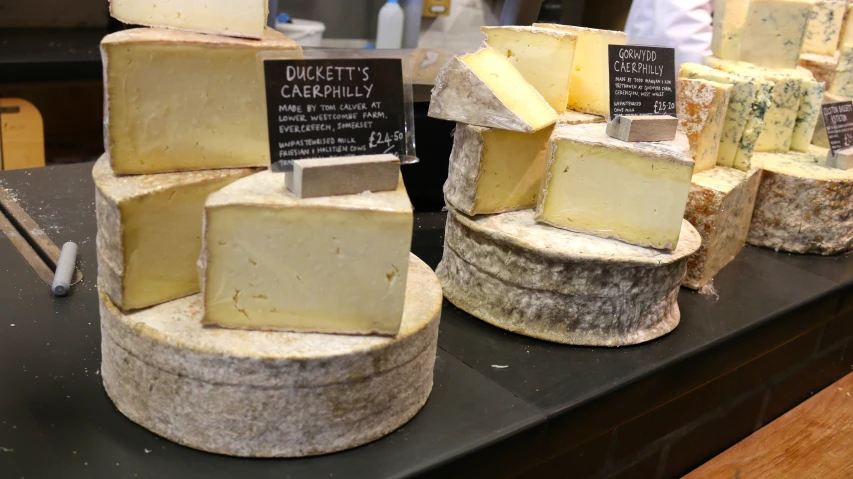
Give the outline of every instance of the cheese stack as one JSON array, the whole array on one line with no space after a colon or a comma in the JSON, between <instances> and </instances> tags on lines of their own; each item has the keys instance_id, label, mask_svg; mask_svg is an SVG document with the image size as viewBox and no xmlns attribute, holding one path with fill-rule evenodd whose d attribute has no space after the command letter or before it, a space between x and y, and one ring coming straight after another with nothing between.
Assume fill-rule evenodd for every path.
<instances>
[{"instance_id":1,"label":"cheese stack","mask_svg":"<svg viewBox=\"0 0 853 479\"><path fill-rule=\"evenodd\" d=\"M105 70L105 156L95 164L103 380L108 395L123 414L146 428L176 442L204 451L247 457L287 457L323 454L355 447L384 436L408 421L424 404L431 390L442 295L437 276L421 261L410 255L412 207L401 179L393 191L300 200L286 190L284 176L258 170L270 164L264 82L257 64L260 53L280 58L302 58L299 45L266 26L267 0L241 2L178 0L166 2L112 0L111 11L119 20L153 26L109 34L101 43Z\"/></svg>"}]
</instances>

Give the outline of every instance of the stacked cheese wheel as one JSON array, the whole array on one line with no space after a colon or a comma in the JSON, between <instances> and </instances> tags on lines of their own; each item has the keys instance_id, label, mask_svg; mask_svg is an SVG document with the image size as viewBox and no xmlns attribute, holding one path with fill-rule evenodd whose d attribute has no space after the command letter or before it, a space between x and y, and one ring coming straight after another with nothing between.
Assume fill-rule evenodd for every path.
<instances>
[{"instance_id":1,"label":"stacked cheese wheel","mask_svg":"<svg viewBox=\"0 0 853 479\"><path fill-rule=\"evenodd\" d=\"M682 219L695 163L689 155L692 143L682 134L673 142L629 144L606 136L603 116L609 108L609 92L605 86L607 45L626 43L625 33L556 25L535 25L531 27L485 27L486 43L479 51L450 61L439 73L430 106L430 116L457 122L448 178L444 190L449 211L444 256L438 270L446 297L465 311L496 326L525 335L568 344L619 346L644 342L670 332L680 320L677 297L689 256L701 243L695 228Z\"/></svg>"},{"instance_id":2,"label":"stacked cheese wheel","mask_svg":"<svg viewBox=\"0 0 853 479\"><path fill-rule=\"evenodd\" d=\"M258 170L270 164L263 82L257 54L268 51L281 58L302 58L298 44L266 27L267 0L223 2L112 0L112 15L125 22L155 26L122 31L105 37L102 44L106 86L106 155L96 163L93 174L97 188L98 252L104 386L120 412L159 435L197 449L238 456L275 457L320 454L354 447L388 434L417 414L431 391L442 294L436 275L410 252L413 210L401 178L393 191L302 199L286 190L284 176Z\"/></svg>"}]
</instances>

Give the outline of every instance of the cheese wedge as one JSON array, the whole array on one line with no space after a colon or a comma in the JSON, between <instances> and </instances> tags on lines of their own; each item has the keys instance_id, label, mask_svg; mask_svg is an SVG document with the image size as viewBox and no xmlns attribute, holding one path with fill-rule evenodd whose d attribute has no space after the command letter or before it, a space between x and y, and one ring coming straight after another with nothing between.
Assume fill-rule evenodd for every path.
<instances>
[{"instance_id":1,"label":"cheese wedge","mask_svg":"<svg viewBox=\"0 0 853 479\"><path fill-rule=\"evenodd\" d=\"M746 243L761 176L761 169L754 168L747 172L725 167L717 167L694 174L685 213L685 219L695 226L702 238L702 246L688 261L688 269L683 284L692 289L700 289L710 282L719 271L734 258Z\"/></svg>"},{"instance_id":2,"label":"cheese wedge","mask_svg":"<svg viewBox=\"0 0 853 479\"><path fill-rule=\"evenodd\" d=\"M853 4L848 4L843 18L841 31L838 44L838 50L840 50L844 44L853 43Z\"/></svg>"},{"instance_id":3,"label":"cheese wedge","mask_svg":"<svg viewBox=\"0 0 853 479\"><path fill-rule=\"evenodd\" d=\"M690 156L694 159L696 172L713 168L717 160L730 97L733 87L725 84L698 79L677 78L676 83L676 108L678 116L678 128L685 133L690 143Z\"/></svg>"},{"instance_id":4,"label":"cheese wedge","mask_svg":"<svg viewBox=\"0 0 853 479\"><path fill-rule=\"evenodd\" d=\"M143 308L199 292L199 284L196 264L201 246L201 231L204 201L208 195L239 179L258 171L253 169L212 170L156 175L116 176L107 159L104 155L96 163L92 172L96 187L96 208L98 224L97 239L99 282L114 303L125 310Z\"/></svg>"},{"instance_id":5,"label":"cheese wedge","mask_svg":"<svg viewBox=\"0 0 853 479\"><path fill-rule=\"evenodd\" d=\"M568 110L559 115L557 126L566 125L584 124L593 123L604 123L606 119L602 116L589 114Z\"/></svg>"},{"instance_id":6,"label":"cheese wedge","mask_svg":"<svg viewBox=\"0 0 853 479\"><path fill-rule=\"evenodd\" d=\"M601 30L573 26L552 24L537 24L533 26L553 29L577 35L578 39L575 55L567 109L604 116L609 115L609 85L608 46L612 44L623 45L627 43L627 37L624 32Z\"/></svg>"},{"instance_id":7,"label":"cheese wedge","mask_svg":"<svg viewBox=\"0 0 853 479\"><path fill-rule=\"evenodd\" d=\"M557 130L551 139L550 156L536 210L536 221L568 230L606 238L614 238L631 244L673 251L678 243L694 163L682 149L667 142L657 143L628 143L606 136L604 124L566 126Z\"/></svg>"},{"instance_id":8,"label":"cheese wedge","mask_svg":"<svg viewBox=\"0 0 853 479\"><path fill-rule=\"evenodd\" d=\"M724 59L733 60L739 60L740 51L749 4L749 0L716 0L714 5L713 32L711 48L714 56Z\"/></svg>"},{"instance_id":9,"label":"cheese wedge","mask_svg":"<svg viewBox=\"0 0 853 479\"><path fill-rule=\"evenodd\" d=\"M741 140L748 120L753 114L753 106L759 85L752 81L705 66L692 63L685 63L680 66L679 77L693 79L699 79L732 85L731 94L723 127L716 164L729 167L733 166L736 154L741 147Z\"/></svg>"},{"instance_id":10,"label":"cheese wedge","mask_svg":"<svg viewBox=\"0 0 853 479\"><path fill-rule=\"evenodd\" d=\"M827 90L830 88L835 76L839 58L838 52L832 56L822 55L807 53L800 54L798 68L804 68L810 72L816 80L825 82Z\"/></svg>"},{"instance_id":11,"label":"cheese wedge","mask_svg":"<svg viewBox=\"0 0 853 479\"><path fill-rule=\"evenodd\" d=\"M848 4L847 0L815 0L805 34L802 50L803 53L811 53L823 55L833 55L837 50L845 12Z\"/></svg>"},{"instance_id":12,"label":"cheese wedge","mask_svg":"<svg viewBox=\"0 0 853 479\"><path fill-rule=\"evenodd\" d=\"M280 175L265 171L233 184L210 196L205 204L203 245L200 262L205 310L203 322L228 328L350 334L397 334L403 313L413 221L412 208L402 178L396 191L301 199L288 192Z\"/></svg>"},{"instance_id":13,"label":"cheese wedge","mask_svg":"<svg viewBox=\"0 0 853 479\"><path fill-rule=\"evenodd\" d=\"M138 174L270 165L265 93L256 58L260 51L274 51L293 58L301 58L301 49L297 43L270 29L261 41L244 40L171 30L142 28L122 31L108 35L101 43L105 69L105 140L107 152L115 172L121 174Z\"/></svg>"},{"instance_id":14,"label":"cheese wedge","mask_svg":"<svg viewBox=\"0 0 853 479\"><path fill-rule=\"evenodd\" d=\"M230 0L209 0L202 2L195 0L110 0L110 14L118 20L127 24L169 28L220 35L258 39L263 37L269 14L269 4L267 0L241 0L237 2Z\"/></svg>"},{"instance_id":15,"label":"cheese wedge","mask_svg":"<svg viewBox=\"0 0 853 479\"><path fill-rule=\"evenodd\" d=\"M803 152L808 151L817 124L822 116L821 106L825 91L824 83L808 78L804 78L800 105L792 134L791 146L791 150Z\"/></svg>"},{"instance_id":16,"label":"cheese wedge","mask_svg":"<svg viewBox=\"0 0 853 479\"><path fill-rule=\"evenodd\" d=\"M554 127L548 127L534 133L522 133L463 124L457 124L454 135L454 143L451 155L448 178L444 186L445 199L457 209L469 215L497 213L535 207L547 158L547 145Z\"/></svg>"},{"instance_id":17,"label":"cheese wedge","mask_svg":"<svg viewBox=\"0 0 853 479\"><path fill-rule=\"evenodd\" d=\"M844 44L840 49L834 76L827 86L827 91L833 94L844 96L853 96L853 44Z\"/></svg>"},{"instance_id":18,"label":"cheese wedge","mask_svg":"<svg viewBox=\"0 0 853 479\"><path fill-rule=\"evenodd\" d=\"M751 0L745 25L739 60L770 68L795 68L804 39L814 0Z\"/></svg>"},{"instance_id":19,"label":"cheese wedge","mask_svg":"<svg viewBox=\"0 0 853 479\"><path fill-rule=\"evenodd\" d=\"M489 46L485 46L476 52L452 59L443 66L436 79L436 84L433 90L428 114L431 117L475 125L522 132L533 132L557 123L558 114L512 64L507 57Z\"/></svg>"},{"instance_id":20,"label":"cheese wedge","mask_svg":"<svg viewBox=\"0 0 853 479\"><path fill-rule=\"evenodd\" d=\"M480 28L487 35L486 43L507 57L511 64L517 68L527 82L531 84L558 113L564 112L567 106L577 35L550 29L526 26L487 27Z\"/></svg>"}]
</instances>

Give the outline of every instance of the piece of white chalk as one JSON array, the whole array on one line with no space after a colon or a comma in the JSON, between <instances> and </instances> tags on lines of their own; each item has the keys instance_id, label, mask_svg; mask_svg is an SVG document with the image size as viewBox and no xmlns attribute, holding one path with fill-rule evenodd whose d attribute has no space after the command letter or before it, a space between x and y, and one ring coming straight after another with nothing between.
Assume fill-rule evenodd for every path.
<instances>
[{"instance_id":1,"label":"piece of white chalk","mask_svg":"<svg viewBox=\"0 0 853 479\"><path fill-rule=\"evenodd\" d=\"M76 267L77 245L72 242L67 242L62 247L59 258L57 262L54 279L51 287L52 293L56 296L64 296L68 294L72 278Z\"/></svg>"}]
</instances>

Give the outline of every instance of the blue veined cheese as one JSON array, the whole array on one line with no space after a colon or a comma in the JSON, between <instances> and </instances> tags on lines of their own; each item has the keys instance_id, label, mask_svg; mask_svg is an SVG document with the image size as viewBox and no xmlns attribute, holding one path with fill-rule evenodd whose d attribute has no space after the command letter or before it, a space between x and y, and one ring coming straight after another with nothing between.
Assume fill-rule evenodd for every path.
<instances>
[{"instance_id":1,"label":"blue veined cheese","mask_svg":"<svg viewBox=\"0 0 853 479\"><path fill-rule=\"evenodd\" d=\"M846 44L841 47L838 60L836 67L835 74L828 86L827 91L834 94L845 96L853 96L853 44Z\"/></svg>"},{"instance_id":2,"label":"blue veined cheese","mask_svg":"<svg viewBox=\"0 0 853 479\"><path fill-rule=\"evenodd\" d=\"M686 134L689 141L690 149L689 153L694 160L696 172L713 168L717 161L729 100L733 86L699 79L676 78L676 107L678 118L678 129Z\"/></svg>"},{"instance_id":3,"label":"blue veined cheese","mask_svg":"<svg viewBox=\"0 0 853 479\"><path fill-rule=\"evenodd\" d=\"M825 90L825 84L812 79L803 79L803 86L799 110L796 119L791 141L791 150L804 152L808 150L812 138L818 121L821 116L821 104Z\"/></svg>"},{"instance_id":4,"label":"blue veined cheese","mask_svg":"<svg viewBox=\"0 0 853 479\"><path fill-rule=\"evenodd\" d=\"M771 68L792 68L796 67L814 0L751 0L748 12L739 59L761 66Z\"/></svg>"},{"instance_id":5,"label":"blue veined cheese","mask_svg":"<svg viewBox=\"0 0 853 479\"><path fill-rule=\"evenodd\" d=\"M741 46L749 4L749 0L716 0L714 7L713 36L711 48L714 55L722 59L735 60L739 58Z\"/></svg>"},{"instance_id":6,"label":"blue veined cheese","mask_svg":"<svg viewBox=\"0 0 853 479\"><path fill-rule=\"evenodd\" d=\"M679 76L683 78L707 80L732 85L732 89L722 133L716 164L729 167L733 166L734 160L741 145L741 140L748 120L753 114L752 108L759 85L755 82L745 78L723 72L710 67L693 63L685 63L680 66Z\"/></svg>"},{"instance_id":7,"label":"blue veined cheese","mask_svg":"<svg viewBox=\"0 0 853 479\"><path fill-rule=\"evenodd\" d=\"M833 55L838 47L842 24L847 6L847 0L816 0L808 24L803 43L802 52L826 55Z\"/></svg>"},{"instance_id":8,"label":"blue veined cheese","mask_svg":"<svg viewBox=\"0 0 853 479\"><path fill-rule=\"evenodd\" d=\"M694 174L684 218L695 227L702 237L702 246L688 261L688 272L682 284L693 289L701 289L727 264L736 256L746 242L762 172L759 168L753 168L746 172L720 166L704 171Z\"/></svg>"}]
</instances>

